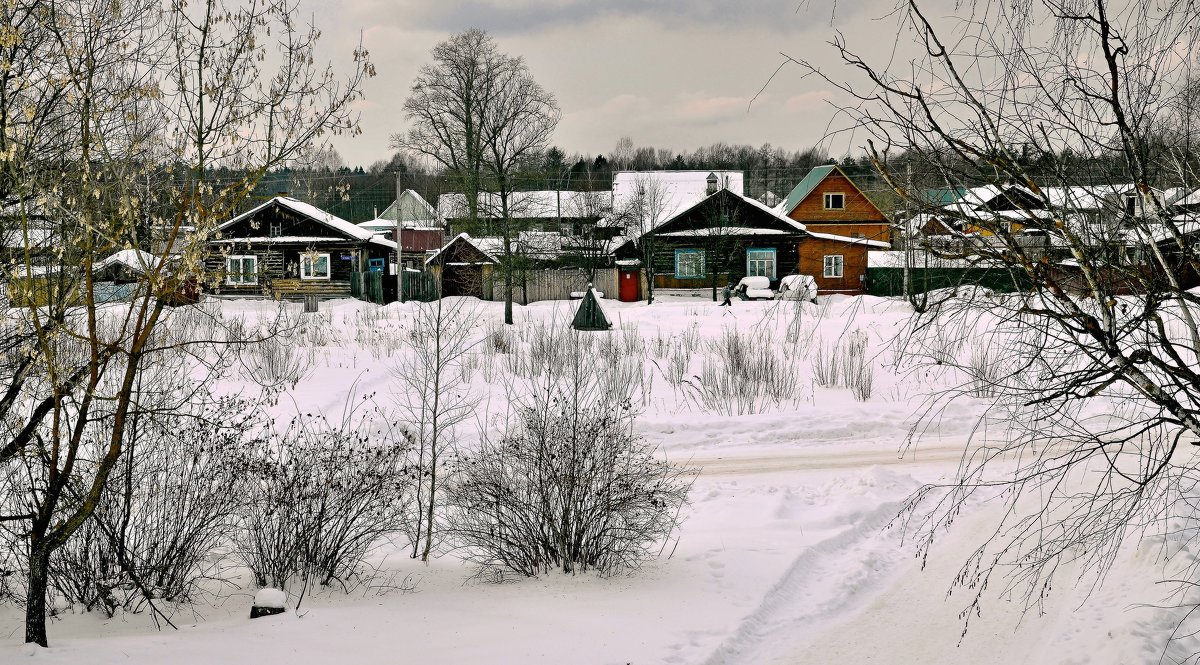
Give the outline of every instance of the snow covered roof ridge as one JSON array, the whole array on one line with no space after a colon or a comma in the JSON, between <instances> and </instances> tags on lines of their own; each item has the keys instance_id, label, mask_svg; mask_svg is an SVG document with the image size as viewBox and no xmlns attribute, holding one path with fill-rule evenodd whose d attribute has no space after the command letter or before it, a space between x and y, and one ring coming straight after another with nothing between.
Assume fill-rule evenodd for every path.
<instances>
[{"instance_id":1,"label":"snow covered roof ridge","mask_svg":"<svg viewBox=\"0 0 1200 665\"><path fill-rule=\"evenodd\" d=\"M288 209L295 213L323 224L349 237L360 240L370 240L374 234L370 231L312 205L287 196L277 196L221 224L217 230L221 230L250 217L273 205L277 205Z\"/></svg>"}]
</instances>

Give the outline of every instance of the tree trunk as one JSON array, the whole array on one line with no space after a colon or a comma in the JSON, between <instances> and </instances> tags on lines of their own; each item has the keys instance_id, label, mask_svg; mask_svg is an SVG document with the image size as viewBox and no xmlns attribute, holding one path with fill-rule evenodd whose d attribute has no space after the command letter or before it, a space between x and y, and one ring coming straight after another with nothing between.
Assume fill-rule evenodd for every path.
<instances>
[{"instance_id":1,"label":"tree trunk","mask_svg":"<svg viewBox=\"0 0 1200 665\"><path fill-rule=\"evenodd\" d=\"M25 631L25 642L38 644L43 647L48 647L48 642L46 630L46 599L48 591L48 561L50 552L40 545L30 545L28 587L26 595Z\"/></svg>"}]
</instances>

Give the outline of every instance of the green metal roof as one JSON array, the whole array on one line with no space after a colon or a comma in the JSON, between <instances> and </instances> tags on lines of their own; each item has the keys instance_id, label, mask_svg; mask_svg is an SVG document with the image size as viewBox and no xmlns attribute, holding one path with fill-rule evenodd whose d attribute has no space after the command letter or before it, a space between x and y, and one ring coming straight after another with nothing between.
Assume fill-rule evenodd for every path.
<instances>
[{"instance_id":1,"label":"green metal roof","mask_svg":"<svg viewBox=\"0 0 1200 665\"><path fill-rule=\"evenodd\" d=\"M821 182L838 166L834 164L814 167L791 191L787 197L782 211L784 215L790 214L817 186Z\"/></svg>"}]
</instances>

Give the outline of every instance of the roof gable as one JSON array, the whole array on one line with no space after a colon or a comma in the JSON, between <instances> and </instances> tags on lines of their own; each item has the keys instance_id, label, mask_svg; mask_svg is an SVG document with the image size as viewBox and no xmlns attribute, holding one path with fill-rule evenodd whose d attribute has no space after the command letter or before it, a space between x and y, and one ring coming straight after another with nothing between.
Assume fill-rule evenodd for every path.
<instances>
[{"instance_id":1,"label":"roof gable","mask_svg":"<svg viewBox=\"0 0 1200 665\"><path fill-rule=\"evenodd\" d=\"M494 264L499 262L495 256L483 248L468 233L461 233L426 259L425 265L441 265L445 263L470 263L474 264L489 263Z\"/></svg>"},{"instance_id":2,"label":"roof gable","mask_svg":"<svg viewBox=\"0 0 1200 665\"><path fill-rule=\"evenodd\" d=\"M660 234L709 228L716 229L728 229L731 235L737 233L736 229L775 230L784 233L805 233L805 225L781 215L778 211L750 198L725 189L721 189L675 215L655 228L651 233Z\"/></svg>"},{"instance_id":3,"label":"roof gable","mask_svg":"<svg viewBox=\"0 0 1200 665\"><path fill-rule=\"evenodd\" d=\"M374 233L311 205L289 197L277 196L258 206L223 223L218 227L218 231L232 230L243 222L250 222L272 210L284 210L292 216L312 222L347 239L362 241L370 241ZM285 230L282 235L291 235Z\"/></svg>"},{"instance_id":4,"label":"roof gable","mask_svg":"<svg viewBox=\"0 0 1200 665\"><path fill-rule=\"evenodd\" d=\"M834 164L815 167L794 187L781 207L782 213L795 219L813 223L842 222L887 223L887 217L844 171ZM815 202L807 206L806 201L823 193L839 193L844 195L843 203L844 207L839 209L824 209L824 201L818 208ZM845 184L832 191L823 185L836 180Z\"/></svg>"}]
</instances>

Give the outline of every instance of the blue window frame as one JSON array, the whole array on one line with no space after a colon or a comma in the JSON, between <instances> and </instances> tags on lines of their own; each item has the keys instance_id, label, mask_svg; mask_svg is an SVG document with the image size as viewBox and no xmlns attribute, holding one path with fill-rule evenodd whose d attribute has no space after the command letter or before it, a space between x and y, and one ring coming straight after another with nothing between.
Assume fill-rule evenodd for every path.
<instances>
[{"instance_id":1,"label":"blue window frame","mask_svg":"<svg viewBox=\"0 0 1200 665\"><path fill-rule=\"evenodd\" d=\"M746 251L746 272L747 276L761 276L766 277L772 280L776 279L776 250L773 248L748 248Z\"/></svg>"},{"instance_id":2,"label":"blue window frame","mask_svg":"<svg viewBox=\"0 0 1200 665\"><path fill-rule=\"evenodd\" d=\"M675 249L675 278L697 278L704 277L705 273L705 252L701 249Z\"/></svg>"}]
</instances>

